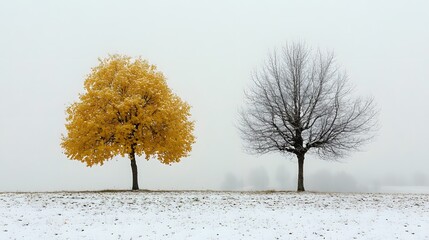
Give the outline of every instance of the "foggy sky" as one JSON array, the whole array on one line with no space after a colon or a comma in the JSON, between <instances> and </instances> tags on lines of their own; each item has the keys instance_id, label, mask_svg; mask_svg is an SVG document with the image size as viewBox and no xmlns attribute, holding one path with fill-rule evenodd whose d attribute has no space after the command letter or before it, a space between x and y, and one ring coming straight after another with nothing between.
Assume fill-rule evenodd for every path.
<instances>
[{"instance_id":1,"label":"foggy sky","mask_svg":"<svg viewBox=\"0 0 429 240\"><path fill-rule=\"evenodd\" d=\"M304 41L311 47L335 51L338 62L347 72L360 95L373 95L380 109L380 130L374 140L364 147L364 151L352 153L340 162L323 161L314 156L307 156L304 169L306 190L326 191L396 191L385 186L398 186L402 187L429 186L428 128L429 106L427 98L429 91L429 1L315 1L84 1L53 1L1 1L0 9L0 191L33 191L131 189L131 170L129 160L118 157L100 166L88 168L83 163L67 159L59 146L61 134L65 134L65 107L78 99L78 93L83 93L83 82L92 67L97 65L97 58L116 53L146 58L164 73L172 90L192 106L192 118L196 123L195 133L197 140L190 157L170 166L140 157L138 161L140 188L155 189L212 189L245 190L260 189L295 190L297 165L294 158L275 153L262 156L247 155L243 150L243 144L235 127L238 117L238 110L243 104L243 90L251 84L250 77L252 71L263 63L269 51L280 47L287 42Z\"/></svg>"}]
</instances>

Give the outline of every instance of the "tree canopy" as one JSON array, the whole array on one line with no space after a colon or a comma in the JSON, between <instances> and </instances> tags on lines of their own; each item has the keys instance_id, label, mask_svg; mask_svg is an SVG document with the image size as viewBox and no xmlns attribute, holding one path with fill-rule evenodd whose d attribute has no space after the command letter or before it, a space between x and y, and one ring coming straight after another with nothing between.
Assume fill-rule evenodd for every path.
<instances>
[{"instance_id":1,"label":"tree canopy","mask_svg":"<svg viewBox=\"0 0 429 240\"><path fill-rule=\"evenodd\" d=\"M168 164L179 162L182 157L187 157L195 140L193 134L194 122L190 121L190 106L171 91L167 85L164 75L155 66L140 58L134 59L127 56L117 55L112 55L104 59L99 59L99 65L93 68L84 83L85 93L79 95L79 100L68 107L66 123L67 135L62 137L61 145L69 158L83 162L90 166L103 163L117 155L124 156L129 154L144 155L147 160L153 157L158 159L161 163Z\"/></svg>"}]
</instances>

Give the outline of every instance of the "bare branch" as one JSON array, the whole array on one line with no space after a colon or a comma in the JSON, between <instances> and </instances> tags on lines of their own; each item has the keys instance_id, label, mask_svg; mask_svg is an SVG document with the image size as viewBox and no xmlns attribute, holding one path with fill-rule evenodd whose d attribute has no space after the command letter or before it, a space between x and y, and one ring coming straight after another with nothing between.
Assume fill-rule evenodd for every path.
<instances>
[{"instance_id":1,"label":"bare branch","mask_svg":"<svg viewBox=\"0 0 429 240\"><path fill-rule=\"evenodd\" d=\"M377 112L373 98L354 98L352 89L349 85L347 74L341 71L335 63L334 53L313 52L302 43L287 45L279 52L274 52L268 56L268 60L262 68L253 73L253 86L245 92L246 106L240 113L239 129L242 137L246 142L250 152L260 154L276 151L285 153L302 154L309 152L315 153L324 158L336 159L352 150L356 150L373 137L376 129Z\"/></svg>"}]
</instances>

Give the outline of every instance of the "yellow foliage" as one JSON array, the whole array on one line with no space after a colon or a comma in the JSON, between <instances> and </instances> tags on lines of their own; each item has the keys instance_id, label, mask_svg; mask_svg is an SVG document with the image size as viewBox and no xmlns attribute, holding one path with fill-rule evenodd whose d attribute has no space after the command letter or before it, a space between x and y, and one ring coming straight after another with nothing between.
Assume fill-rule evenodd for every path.
<instances>
[{"instance_id":1,"label":"yellow foliage","mask_svg":"<svg viewBox=\"0 0 429 240\"><path fill-rule=\"evenodd\" d=\"M123 156L134 153L139 156L144 155L147 160L154 157L164 164L179 162L181 157L187 157L195 140L193 135L194 123L189 120L190 114L190 106L173 93L167 86L164 75L146 61L141 59L132 59L126 56L112 55L105 59L100 59L100 64L91 71L84 83L85 93L79 96L79 101L70 105L67 109L67 136L63 136L61 145L67 157L84 162L89 166L96 164L102 165L104 161L108 160L117 155Z\"/></svg>"}]
</instances>

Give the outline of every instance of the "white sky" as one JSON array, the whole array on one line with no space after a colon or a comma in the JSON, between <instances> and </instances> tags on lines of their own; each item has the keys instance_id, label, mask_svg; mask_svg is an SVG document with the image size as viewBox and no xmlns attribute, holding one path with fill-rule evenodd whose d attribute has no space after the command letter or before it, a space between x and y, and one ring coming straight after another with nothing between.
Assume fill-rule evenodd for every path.
<instances>
[{"instance_id":1,"label":"white sky","mask_svg":"<svg viewBox=\"0 0 429 240\"><path fill-rule=\"evenodd\" d=\"M0 1L0 191L42 191L65 190L128 189L132 186L129 159L117 158L100 167L87 168L85 164L67 159L59 146L61 134L65 132L65 107L77 99L78 94L82 93L85 76L97 62L97 58L117 53L146 58L164 72L173 91L193 106L192 112L196 125L197 142L190 157L177 164L166 166L155 160L145 161L143 157L138 160L140 188L157 189L218 189L239 187L243 189L295 189L297 167L294 159L275 154L258 157L244 153L238 132L234 126L237 120L237 111L243 102L243 91L250 83L251 71L262 64L268 52L288 41L304 41L311 46L335 51L338 62L346 69L359 94L373 94L381 110L379 119L381 128L376 139L365 147L365 151L351 154L340 163L323 161L308 155L305 164L306 190L326 190L375 191L379 185L429 185L428 128L429 108L427 98L429 91L429 1L339 1L226 1L53 1Z\"/></svg>"}]
</instances>

